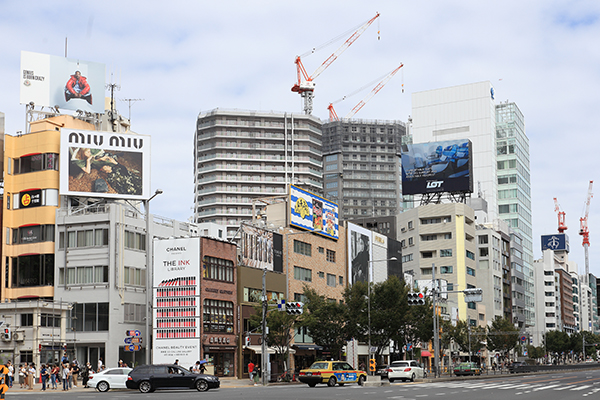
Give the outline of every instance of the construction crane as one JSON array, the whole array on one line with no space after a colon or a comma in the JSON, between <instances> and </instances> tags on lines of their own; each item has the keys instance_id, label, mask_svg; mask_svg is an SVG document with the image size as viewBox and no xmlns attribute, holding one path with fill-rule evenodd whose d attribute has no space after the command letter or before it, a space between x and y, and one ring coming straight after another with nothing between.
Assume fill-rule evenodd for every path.
<instances>
[{"instance_id":1,"label":"construction crane","mask_svg":"<svg viewBox=\"0 0 600 400\"><path fill-rule=\"evenodd\" d=\"M393 76L403 67L403 62L399 66L386 75L382 81L377 84L364 98L343 118L345 119L349 119L353 117L374 95L378 93ZM329 112L329 117L330 121L339 121L337 114L333 106L333 104L337 103L345 99L351 95L348 95L334 102L329 104L328 108ZM360 92L364 87L359 90Z\"/></svg>"},{"instance_id":2,"label":"construction crane","mask_svg":"<svg viewBox=\"0 0 600 400\"><path fill-rule=\"evenodd\" d=\"M593 185L593 181L590 181L588 191L587 197L584 206L584 216L580 218L580 229L579 234L583 236L583 243L585 259L585 282L588 283L589 277L589 258L588 249L590 244L589 239L588 219L590 203L593 196L592 189Z\"/></svg>"},{"instance_id":3,"label":"construction crane","mask_svg":"<svg viewBox=\"0 0 600 400\"><path fill-rule=\"evenodd\" d=\"M558 216L558 229L559 233L563 233L568 229L565 222L565 213L564 211L560 211L560 206L557 200L557 198L554 198L555 208L555 212L557 212Z\"/></svg>"},{"instance_id":4,"label":"construction crane","mask_svg":"<svg viewBox=\"0 0 600 400\"><path fill-rule=\"evenodd\" d=\"M296 57L295 62L297 69L297 81L293 86L291 90L300 94L304 101L304 113L308 115L312 114L315 83L313 81L347 49L350 45L354 43L367 28L381 15L377 12L376 15L358 28L342 45L321 64L313 74L309 76L301 60L301 58L315 51L312 51Z\"/></svg>"}]
</instances>

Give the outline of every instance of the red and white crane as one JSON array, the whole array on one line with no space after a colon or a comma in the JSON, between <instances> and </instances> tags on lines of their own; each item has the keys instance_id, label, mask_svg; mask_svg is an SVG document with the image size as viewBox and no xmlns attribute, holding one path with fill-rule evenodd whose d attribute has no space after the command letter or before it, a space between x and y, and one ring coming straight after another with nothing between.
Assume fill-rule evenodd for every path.
<instances>
[{"instance_id":1,"label":"red and white crane","mask_svg":"<svg viewBox=\"0 0 600 400\"><path fill-rule=\"evenodd\" d=\"M586 200L584 204L584 216L580 218L580 229L579 234L583 236L583 243L585 258L585 282L588 283L589 277L589 258L588 249L590 244L589 239L588 219L590 203L593 196L592 189L593 185L593 181L590 181Z\"/></svg>"},{"instance_id":2,"label":"red and white crane","mask_svg":"<svg viewBox=\"0 0 600 400\"><path fill-rule=\"evenodd\" d=\"M555 208L555 212L557 212L558 216L558 229L559 233L563 233L568 229L565 222L565 213L564 211L560 211L560 206L557 200L557 198L554 198Z\"/></svg>"},{"instance_id":3,"label":"red and white crane","mask_svg":"<svg viewBox=\"0 0 600 400\"><path fill-rule=\"evenodd\" d=\"M304 114L312 114L315 84L313 81L330 65L352 44L360 37L360 35L381 15L377 12L376 15L358 28L342 45L321 64L313 74L309 76L300 58L313 52L312 51L296 57L295 62L297 69L297 81L293 86L291 90L300 94L304 101Z\"/></svg>"},{"instance_id":4,"label":"red and white crane","mask_svg":"<svg viewBox=\"0 0 600 400\"><path fill-rule=\"evenodd\" d=\"M353 117L370 99L382 89L385 85L403 66L404 66L402 62L400 65L385 76L383 80L376 85L348 114L343 119L349 119ZM334 102L329 104L328 108L329 112L329 121L339 121L339 118L333 106L333 104L337 103L345 99L351 95L348 95Z\"/></svg>"}]
</instances>

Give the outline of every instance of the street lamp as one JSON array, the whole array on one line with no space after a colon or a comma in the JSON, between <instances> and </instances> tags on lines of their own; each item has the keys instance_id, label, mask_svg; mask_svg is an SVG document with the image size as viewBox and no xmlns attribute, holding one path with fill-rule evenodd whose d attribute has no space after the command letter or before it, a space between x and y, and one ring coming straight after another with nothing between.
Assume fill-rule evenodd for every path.
<instances>
[{"instance_id":1,"label":"street lamp","mask_svg":"<svg viewBox=\"0 0 600 400\"><path fill-rule=\"evenodd\" d=\"M146 344L145 357L146 364L150 364L150 356L152 329L152 308L151 306L153 287L151 259L152 255L151 248L152 241L150 237L150 221L149 204L152 199L163 193L163 190L157 189L153 195L148 199L144 200L146 229L146 277L147 281L146 288L146 334L148 335Z\"/></svg>"},{"instance_id":2,"label":"street lamp","mask_svg":"<svg viewBox=\"0 0 600 400\"><path fill-rule=\"evenodd\" d=\"M372 279L372 264L376 262L397 261L397 257L392 257L388 259L378 260L372 260L368 261L369 265L368 278L368 297L367 295L368 303L368 351L369 365L372 358L371 351L371 317L370 294L371 290L370 290ZM374 371L370 371L369 367L368 376L373 376Z\"/></svg>"}]
</instances>

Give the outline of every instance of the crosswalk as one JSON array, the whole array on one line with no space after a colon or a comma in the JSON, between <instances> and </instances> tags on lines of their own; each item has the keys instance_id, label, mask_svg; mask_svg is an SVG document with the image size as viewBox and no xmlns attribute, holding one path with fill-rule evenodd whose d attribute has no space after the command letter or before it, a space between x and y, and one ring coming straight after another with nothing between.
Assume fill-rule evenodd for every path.
<instances>
[{"instance_id":1,"label":"crosswalk","mask_svg":"<svg viewBox=\"0 0 600 400\"><path fill-rule=\"evenodd\" d=\"M600 392L600 379L598 382L574 383L547 382L541 383L526 383L488 382L443 382L421 383L406 385L398 385L398 389L407 392L426 389L451 390L466 392L480 390L495 390L512 391L516 395L524 395L530 393L544 391L562 391L579 392L585 397L595 394Z\"/></svg>"}]
</instances>

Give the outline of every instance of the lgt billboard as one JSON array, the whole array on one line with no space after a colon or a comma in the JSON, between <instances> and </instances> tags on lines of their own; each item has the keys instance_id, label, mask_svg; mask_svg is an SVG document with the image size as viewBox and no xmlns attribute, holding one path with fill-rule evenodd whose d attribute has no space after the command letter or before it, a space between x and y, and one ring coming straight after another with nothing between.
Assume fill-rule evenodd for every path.
<instances>
[{"instance_id":1,"label":"lgt billboard","mask_svg":"<svg viewBox=\"0 0 600 400\"><path fill-rule=\"evenodd\" d=\"M472 142L467 139L445 141L403 145L401 157L402 173L402 195L409 195L445 192L465 192L469 193L473 192L472 171Z\"/></svg>"}]
</instances>

